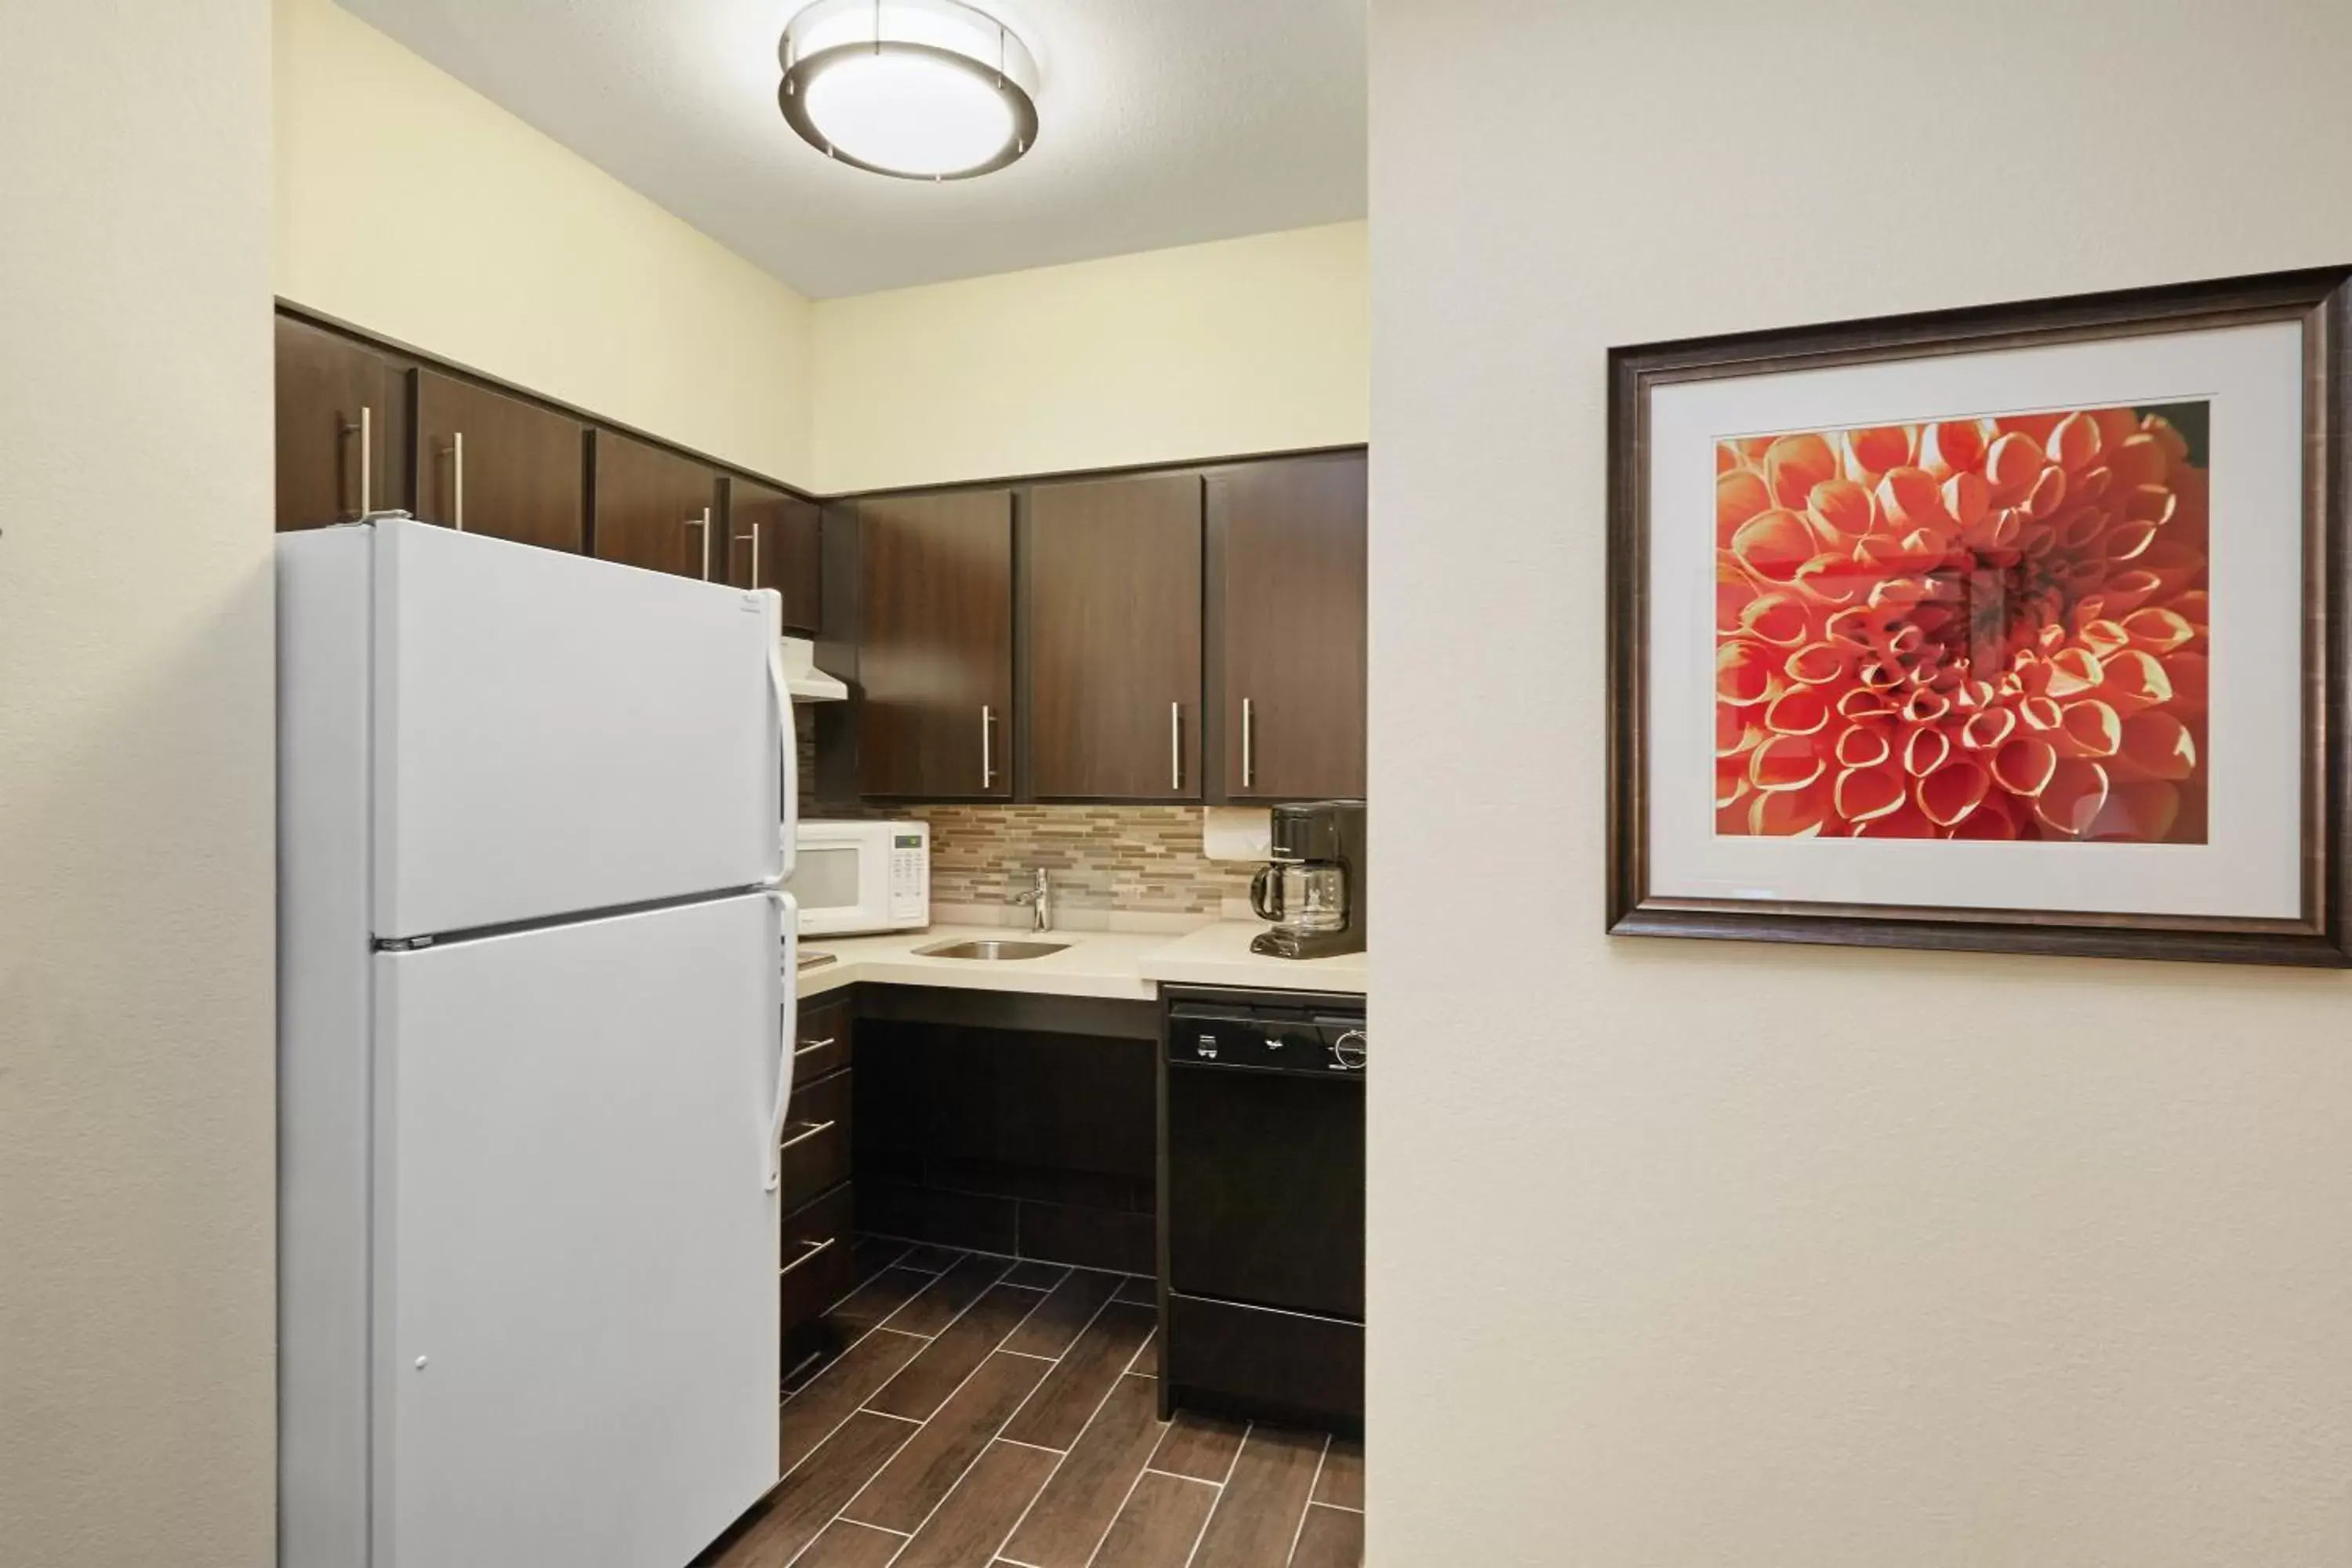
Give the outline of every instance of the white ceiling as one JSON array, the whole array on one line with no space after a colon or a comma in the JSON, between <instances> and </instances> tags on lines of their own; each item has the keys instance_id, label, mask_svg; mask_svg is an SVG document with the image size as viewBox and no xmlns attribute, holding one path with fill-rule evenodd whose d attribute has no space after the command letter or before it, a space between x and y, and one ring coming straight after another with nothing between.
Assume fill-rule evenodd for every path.
<instances>
[{"instance_id":1,"label":"white ceiling","mask_svg":"<svg viewBox=\"0 0 2352 1568\"><path fill-rule=\"evenodd\" d=\"M1349 0L979 0L1024 38L1039 60L1041 127L1036 146L1011 168L969 181L927 184L878 177L831 163L793 134L775 108L777 37L801 0L341 0L351 11L808 296L829 297L1361 217L1366 186L1365 4Z\"/></svg>"}]
</instances>

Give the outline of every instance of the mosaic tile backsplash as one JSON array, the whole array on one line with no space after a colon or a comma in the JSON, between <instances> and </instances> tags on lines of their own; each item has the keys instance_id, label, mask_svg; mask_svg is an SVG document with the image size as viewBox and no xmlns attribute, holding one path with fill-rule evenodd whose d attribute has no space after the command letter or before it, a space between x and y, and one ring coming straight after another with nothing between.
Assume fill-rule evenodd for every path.
<instances>
[{"instance_id":1,"label":"mosaic tile backsplash","mask_svg":"<svg viewBox=\"0 0 2352 1568\"><path fill-rule=\"evenodd\" d=\"M1120 805L964 805L917 806L911 814L930 823L932 837L932 896L935 904L986 905L1026 887L1029 868L1043 866L1052 874L1055 902L1062 909L1217 917L1225 900L1246 899L1252 866L1202 858L1201 813L1198 807Z\"/></svg>"},{"instance_id":2,"label":"mosaic tile backsplash","mask_svg":"<svg viewBox=\"0 0 2352 1568\"><path fill-rule=\"evenodd\" d=\"M1072 805L940 805L885 807L818 804L806 795L814 774L814 747L803 736L801 752L803 816L821 817L905 817L926 821L931 828L933 906L994 906L1027 886L1030 868L1042 866L1051 872L1057 910L1218 918L1231 900L1246 900L1253 866L1248 862L1211 860L1203 857L1202 810L1195 806Z\"/></svg>"}]
</instances>

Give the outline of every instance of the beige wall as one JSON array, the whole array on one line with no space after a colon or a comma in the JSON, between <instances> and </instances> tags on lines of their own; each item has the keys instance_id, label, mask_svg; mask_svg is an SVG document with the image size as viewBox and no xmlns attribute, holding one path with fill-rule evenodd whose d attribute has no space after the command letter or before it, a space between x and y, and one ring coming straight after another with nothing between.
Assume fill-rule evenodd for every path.
<instances>
[{"instance_id":1,"label":"beige wall","mask_svg":"<svg viewBox=\"0 0 2352 1568\"><path fill-rule=\"evenodd\" d=\"M270 15L265 0L155 7L10 0L0 12L0 1562L91 1568L261 1568L273 1560L273 769L268 77Z\"/></svg>"},{"instance_id":2,"label":"beige wall","mask_svg":"<svg viewBox=\"0 0 2352 1568\"><path fill-rule=\"evenodd\" d=\"M1374 845L1382 919L1374 1005L1385 1052L1371 1090L1371 1563L1867 1567L2334 1565L2352 1562L2352 981L2336 974L1603 938L1605 349L1611 344L2352 260L2350 12L2342 6L1992 1L1964 9L1704 0L1645 8L1508 0L1373 0L1372 791L1391 813Z\"/></svg>"},{"instance_id":3,"label":"beige wall","mask_svg":"<svg viewBox=\"0 0 2352 1568\"><path fill-rule=\"evenodd\" d=\"M822 489L836 491L1361 442L1369 419L1366 226L1360 223L1298 230L820 302L815 308L816 467Z\"/></svg>"},{"instance_id":4,"label":"beige wall","mask_svg":"<svg viewBox=\"0 0 2352 1568\"><path fill-rule=\"evenodd\" d=\"M276 0L276 289L286 299L779 479L811 484L810 304L793 290L326 0Z\"/></svg>"}]
</instances>

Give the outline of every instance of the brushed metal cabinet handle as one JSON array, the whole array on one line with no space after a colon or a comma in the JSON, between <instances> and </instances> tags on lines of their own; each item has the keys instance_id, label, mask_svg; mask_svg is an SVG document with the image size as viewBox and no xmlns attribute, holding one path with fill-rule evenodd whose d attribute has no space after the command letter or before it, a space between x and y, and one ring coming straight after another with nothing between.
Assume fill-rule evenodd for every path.
<instances>
[{"instance_id":1,"label":"brushed metal cabinet handle","mask_svg":"<svg viewBox=\"0 0 2352 1568\"><path fill-rule=\"evenodd\" d=\"M1171 774L1171 790L1181 792L1183 786L1181 701L1171 701L1170 705Z\"/></svg>"},{"instance_id":2,"label":"brushed metal cabinet handle","mask_svg":"<svg viewBox=\"0 0 2352 1568\"><path fill-rule=\"evenodd\" d=\"M837 1238L833 1237L812 1242L803 1240L801 1244L805 1249L802 1255L780 1268L780 1279L813 1259L832 1247Z\"/></svg>"},{"instance_id":3,"label":"brushed metal cabinet handle","mask_svg":"<svg viewBox=\"0 0 2352 1568\"><path fill-rule=\"evenodd\" d=\"M684 520L682 526L698 530L699 546L699 574L702 581L709 582L710 567L710 509L706 507L699 517L690 517Z\"/></svg>"},{"instance_id":4,"label":"brushed metal cabinet handle","mask_svg":"<svg viewBox=\"0 0 2352 1568\"><path fill-rule=\"evenodd\" d=\"M804 1130L794 1136L785 1140L779 1145L780 1151L786 1151L808 1141L833 1128L837 1123L833 1119L818 1122L806 1124Z\"/></svg>"},{"instance_id":5,"label":"brushed metal cabinet handle","mask_svg":"<svg viewBox=\"0 0 2352 1568\"><path fill-rule=\"evenodd\" d=\"M824 1038L804 1042L796 1047L794 1054L795 1058L831 1047L835 1044L835 1037L828 1037Z\"/></svg>"},{"instance_id":6,"label":"brushed metal cabinet handle","mask_svg":"<svg viewBox=\"0 0 2352 1568\"><path fill-rule=\"evenodd\" d=\"M454 527L457 531L465 532L465 496L464 438L462 431L452 432L451 454L453 471L452 511Z\"/></svg>"},{"instance_id":7,"label":"brushed metal cabinet handle","mask_svg":"<svg viewBox=\"0 0 2352 1568\"><path fill-rule=\"evenodd\" d=\"M743 542L748 541L751 546L751 569L750 580L746 585L753 589L761 587L760 562L761 558L761 548L760 523L754 522L749 534L736 534L732 536L732 542Z\"/></svg>"},{"instance_id":8,"label":"brushed metal cabinet handle","mask_svg":"<svg viewBox=\"0 0 2352 1568\"><path fill-rule=\"evenodd\" d=\"M1254 785L1254 710L1252 700L1245 696L1242 700L1242 784L1245 792Z\"/></svg>"},{"instance_id":9,"label":"brushed metal cabinet handle","mask_svg":"<svg viewBox=\"0 0 2352 1568\"><path fill-rule=\"evenodd\" d=\"M982 787L984 791L992 786L993 778L992 739L992 729L993 722L992 707L982 704L981 731L982 772Z\"/></svg>"},{"instance_id":10,"label":"brushed metal cabinet handle","mask_svg":"<svg viewBox=\"0 0 2352 1568\"><path fill-rule=\"evenodd\" d=\"M372 510L372 407L363 404L360 410L358 435L360 446L359 467L359 507L361 518L365 518Z\"/></svg>"}]
</instances>

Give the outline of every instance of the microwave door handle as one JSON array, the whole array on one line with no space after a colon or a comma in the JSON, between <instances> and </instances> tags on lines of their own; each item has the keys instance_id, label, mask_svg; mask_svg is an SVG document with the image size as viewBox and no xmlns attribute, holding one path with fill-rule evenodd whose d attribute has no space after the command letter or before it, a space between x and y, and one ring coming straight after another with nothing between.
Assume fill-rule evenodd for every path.
<instances>
[{"instance_id":1,"label":"microwave door handle","mask_svg":"<svg viewBox=\"0 0 2352 1568\"><path fill-rule=\"evenodd\" d=\"M777 1069L776 1085L763 1146L763 1191L777 1192L781 1180L781 1145L791 1103L795 1054L793 1048L797 1005L798 907L792 894L772 889L767 895L776 907L782 935L782 962L780 973L780 1003L777 1015Z\"/></svg>"},{"instance_id":2,"label":"microwave door handle","mask_svg":"<svg viewBox=\"0 0 2352 1568\"><path fill-rule=\"evenodd\" d=\"M781 759L781 798L779 814L780 867L777 881L789 880L796 867L799 780L794 718L782 662L781 635L771 635L768 640L769 685L775 710ZM772 590L763 590L772 617L780 616L781 595Z\"/></svg>"}]
</instances>

